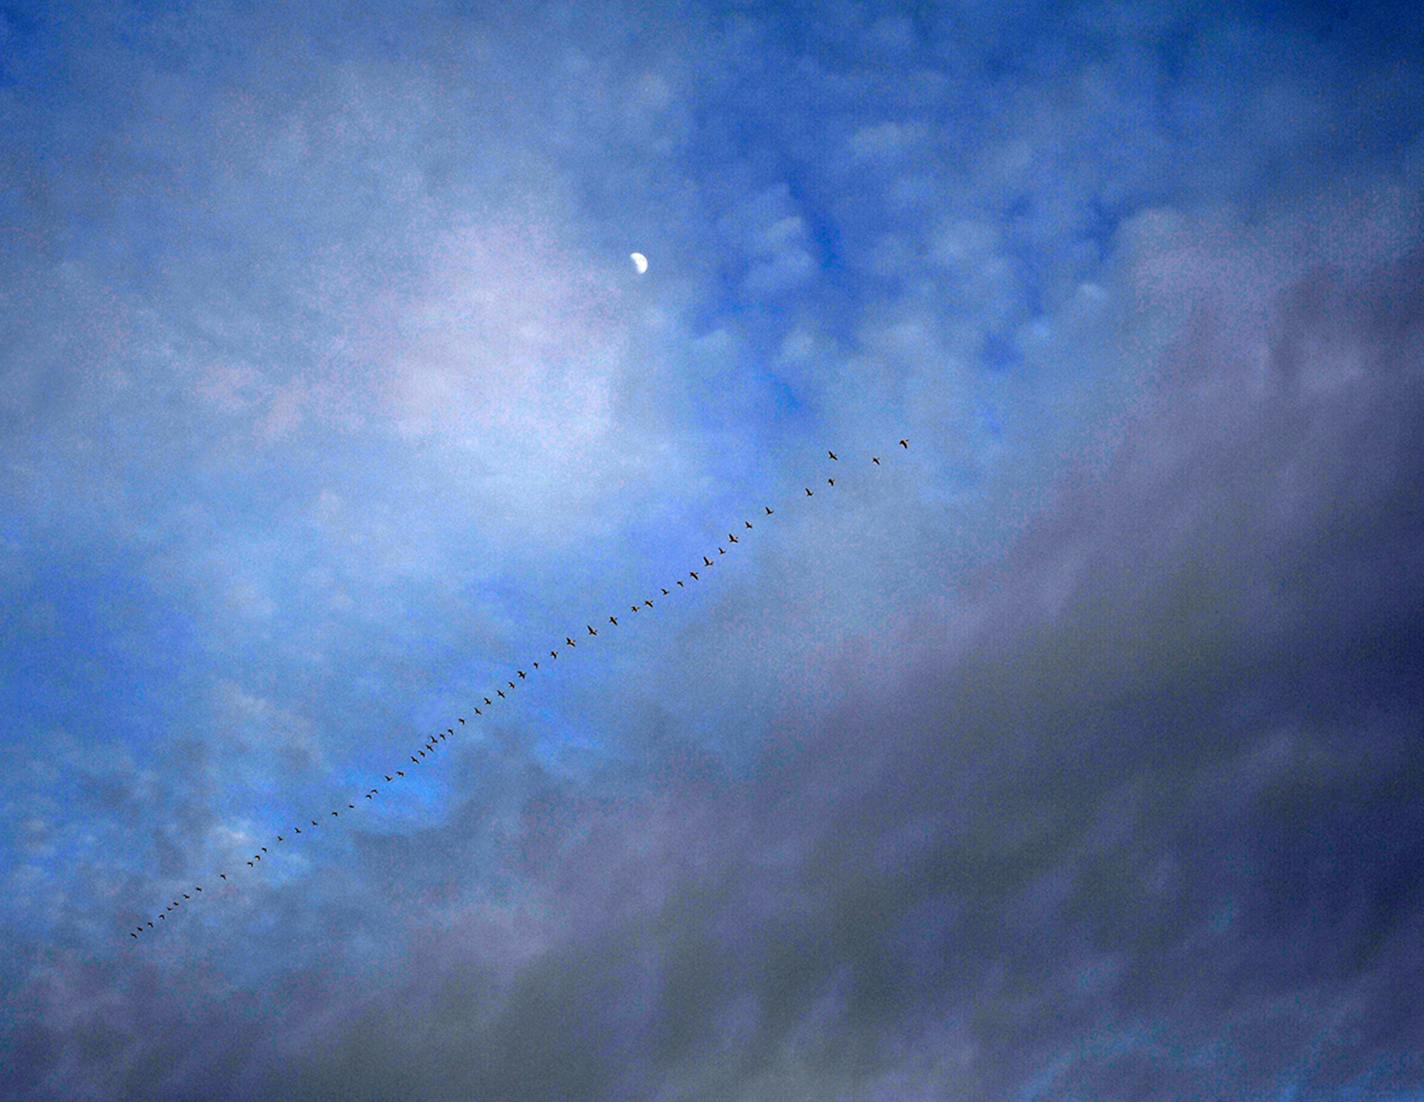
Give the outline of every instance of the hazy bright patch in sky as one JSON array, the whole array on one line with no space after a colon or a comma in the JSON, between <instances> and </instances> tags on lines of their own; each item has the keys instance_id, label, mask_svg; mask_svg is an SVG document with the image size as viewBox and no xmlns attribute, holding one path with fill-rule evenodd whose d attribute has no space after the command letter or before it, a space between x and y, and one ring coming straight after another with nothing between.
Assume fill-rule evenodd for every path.
<instances>
[{"instance_id":1,"label":"hazy bright patch in sky","mask_svg":"<svg viewBox=\"0 0 1424 1102\"><path fill-rule=\"evenodd\" d=\"M1421 25L1409 6L747 4L195 7L0 5L0 1096L29 1099L404 1099L1416 1098L1424 1091L1424 703L1413 672L1424 663L1424 297ZM646 597L656 602L554 661L386 793L389 769L563 639ZM271 839L313 809L347 810L374 783L382 797L280 853ZM127 933L201 882L204 899L141 943ZM674 586L706 554L717 562L696 590Z\"/></svg>"}]
</instances>

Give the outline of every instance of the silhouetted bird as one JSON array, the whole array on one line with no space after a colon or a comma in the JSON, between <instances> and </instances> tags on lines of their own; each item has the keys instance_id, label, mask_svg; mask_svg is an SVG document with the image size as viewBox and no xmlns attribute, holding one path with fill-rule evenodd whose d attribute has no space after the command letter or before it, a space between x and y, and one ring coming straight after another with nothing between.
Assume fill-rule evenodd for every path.
<instances>
[{"instance_id":1,"label":"silhouetted bird","mask_svg":"<svg viewBox=\"0 0 1424 1102\"><path fill-rule=\"evenodd\" d=\"M151 920L146 923L149 928L153 928L153 923Z\"/></svg>"},{"instance_id":2,"label":"silhouetted bird","mask_svg":"<svg viewBox=\"0 0 1424 1102\"><path fill-rule=\"evenodd\" d=\"M508 686L511 690L515 689L516 687L515 683L512 681L507 682Z\"/></svg>"},{"instance_id":3,"label":"silhouetted bird","mask_svg":"<svg viewBox=\"0 0 1424 1102\"><path fill-rule=\"evenodd\" d=\"M809 497L814 496L812 492L808 486L805 490L805 494Z\"/></svg>"},{"instance_id":4,"label":"silhouetted bird","mask_svg":"<svg viewBox=\"0 0 1424 1102\"><path fill-rule=\"evenodd\" d=\"M565 642L567 647L576 647L575 641L570 637L566 636Z\"/></svg>"},{"instance_id":5,"label":"silhouetted bird","mask_svg":"<svg viewBox=\"0 0 1424 1102\"><path fill-rule=\"evenodd\" d=\"M270 851L265 847L260 847L262 852L264 853L268 853Z\"/></svg>"},{"instance_id":6,"label":"silhouetted bird","mask_svg":"<svg viewBox=\"0 0 1424 1102\"><path fill-rule=\"evenodd\" d=\"M418 753L419 757L422 758L426 756L425 750L419 750Z\"/></svg>"},{"instance_id":7,"label":"silhouetted bird","mask_svg":"<svg viewBox=\"0 0 1424 1102\"><path fill-rule=\"evenodd\" d=\"M185 893L183 893L183 899L187 900L191 900L191 896Z\"/></svg>"},{"instance_id":8,"label":"silhouetted bird","mask_svg":"<svg viewBox=\"0 0 1424 1102\"><path fill-rule=\"evenodd\" d=\"M618 622L615 617L610 615L609 620L612 625L617 626Z\"/></svg>"},{"instance_id":9,"label":"silhouetted bird","mask_svg":"<svg viewBox=\"0 0 1424 1102\"><path fill-rule=\"evenodd\" d=\"M453 735L454 733L453 729L447 728L447 734L449 735ZM462 723L465 721L461 720L460 722Z\"/></svg>"},{"instance_id":10,"label":"silhouetted bird","mask_svg":"<svg viewBox=\"0 0 1424 1102\"><path fill-rule=\"evenodd\" d=\"M413 763L418 765L420 763L413 754L410 759Z\"/></svg>"},{"instance_id":11,"label":"silhouetted bird","mask_svg":"<svg viewBox=\"0 0 1424 1102\"><path fill-rule=\"evenodd\" d=\"M497 695L502 699L508 699L503 691L504 690L497 690Z\"/></svg>"},{"instance_id":12,"label":"silhouetted bird","mask_svg":"<svg viewBox=\"0 0 1424 1102\"><path fill-rule=\"evenodd\" d=\"M713 564L709 558L705 555L703 556L704 566L709 567Z\"/></svg>"},{"instance_id":13,"label":"silhouetted bird","mask_svg":"<svg viewBox=\"0 0 1424 1102\"><path fill-rule=\"evenodd\" d=\"M385 779L387 782L391 782L394 779L389 775L383 775Z\"/></svg>"},{"instance_id":14,"label":"silhouetted bird","mask_svg":"<svg viewBox=\"0 0 1424 1102\"><path fill-rule=\"evenodd\" d=\"M255 867L254 862L250 860L246 862L249 868L250 867Z\"/></svg>"},{"instance_id":15,"label":"silhouetted bird","mask_svg":"<svg viewBox=\"0 0 1424 1102\"><path fill-rule=\"evenodd\" d=\"M220 878L224 880L228 879L227 878L225 873L220 873Z\"/></svg>"},{"instance_id":16,"label":"silhouetted bird","mask_svg":"<svg viewBox=\"0 0 1424 1102\"><path fill-rule=\"evenodd\" d=\"M482 716L482 712L477 706L474 711L475 715Z\"/></svg>"},{"instance_id":17,"label":"silhouetted bird","mask_svg":"<svg viewBox=\"0 0 1424 1102\"><path fill-rule=\"evenodd\" d=\"M458 720L458 721L461 725L465 725L466 723L465 719L461 716Z\"/></svg>"},{"instance_id":18,"label":"silhouetted bird","mask_svg":"<svg viewBox=\"0 0 1424 1102\"><path fill-rule=\"evenodd\" d=\"M484 696L484 703L488 706L492 705L492 702L490 698Z\"/></svg>"},{"instance_id":19,"label":"silhouetted bird","mask_svg":"<svg viewBox=\"0 0 1424 1102\"><path fill-rule=\"evenodd\" d=\"M668 590L666 588L660 587L661 594L664 596L670 595Z\"/></svg>"},{"instance_id":20,"label":"silhouetted bird","mask_svg":"<svg viewBox=\"0 0 1424 1102\"><path fill-rule=\"evenodd\" d=\"M880 460L878 456L872 456L872 462L876 465L880 465Z\"/></svg>"},{"instance_id":21,"label":"silhouetted bird","mask_svg":"<svg viewBox=\"0 0 1424 1102\"><path fill-rule=\"evenodd\" d=\"M635 605L631 605L630 608L632 612L636 613L640 611L639 606Z\"/></svg>"},{"instance_id":22,"label":"silhouetted bird","mask_svg":"<svg viewBox=\"0 0 1424 1102\"><path fill-rule=\"evenodd\" d=\"M405 775L403 771L399 770L396 771L398 777L404 777Z\"/></svg>"},{"instance_id":23,"label":"silhouetted bird","mask_svg":"<svg viewBox=\"0 0 1424 1102\"><path fill-rule=\"evenodd\" d=\"M750 521L744 521L745 528L749 530L753 528L753 526Z\"/></svg>"},{"instance_id":24,"label":"silhouetted bird","mask_svg":"<svg viewBox=\"0 0 1424 1102\"><path fill-rule=\"evenodd\" d=\"M299 827L295 828L295 833L299 834L301 833L301 829L302 828Z\"/></svg>"},{"instance_id":25,"label":"silhouetted bird","mask_svg":"<svg viewBox=\"0 0 1424 1102\"><path fill-rule=\"evenodd\" d=\"M833 487L834 487L836 481L832 478L828 478L828 484Z\"/></svg>"},{"instance_id":26,"label":"silhouetted bird","mask_svg":"<svg viewBox=\"0 0 1424 1102\"><path fill-rule=\"evenodd\" d=\"M765 506L765 511L766 515L773 515L774 511L769 506Z\"/></svg>"},{"instance_id":27,"label":"silhouetted bird","mask_svg":"<svg viewBox=\"0 0 1424 1102\"><path fill-rule=\"evenodd\" d=\"M161 920L166 920L166 914L159 914L158 918Z\"/></svg>"},{"instance_id":28,"label":"silhouetted bird","mask_svg":"<svg viewBox=\"0 0 1424 1102\"><path fill-rule=\"evenodd\" d=\"M726 553L725 549L719 546L718 550L720 555L725 555Z\"/></svg>"},{"instance_id":29,"label":"silhouetted bird","mask_svg":"<svg viewBox=\"0 0 1424 1102\"><path fill-rule=\"evenodd\" d=\"M899 445L903 448L907 450L908 448L908 443L907 439L899 439Z\"/></svg>"},{"instance_id":30,"label":"silhouetted bird","mask_svg":"<svg viewBox=\"0 0 1424 1102\"><path fill-rule=\"evenodd\" d=\"M517 670L518 677L522 680L526 679L526 675L524 671L520 670Z\"/></svg>"},{"instance_id":31,"label":"silhouetted bird","mask_svg":"<svg viewBox=\"0 0 1424 1102\"><path fill-rule=\"evenodd\" d=\"M355 804L348 804L348 808L350 809L354 809Z\"/></svg>"},{"instance_id":32,"label":"silhouetted bird","mask_svg":"<svg viewBox=\"0 0 1424 1102\"><path fill-rule=\"evenodd\" d=\"M830 459L834 461L838 461L838 458L834 452L828 450L828 455Z\"/></svg>"},{"instance_id":33,"label":"silhouetted bird","mask_svg":"<svg viewBox=\"0 0 1424 1102\"><path fill-rule=\"evenodd\" d=\"M138 933L132 933L131 931L131 937L135 938L136 939L138 935L136 934Z\"/></svg>"},{"instance_id":34,"label":"silhouetted bird","mask_svg":"<svg viewBox=\"0 0 1424 1102\"><path fill-rule=\"evenodd\" d=\"M200 886L195 886L195 891L200 892L204 891L202 890L204 889Z\"/></svg>"},{"instance_id":35,"label":"silhouetted bird","mask_svg":"<svg viewBox=\"0 0 1424 1102\"><path fill-rule=\"evenodd\" d=\"M311 820L310 825L314 827L315 826L319 825L317 820Z\"/></svg>"},{"instance_id":36,"label":"silhouetted bird","mask_svg":"<svg viewBox=\"0 0 1424 1102\"><path fill-rule=\"evenodd\" d=\"M538 669L540 664L536 661L535 660L532 664L534 669Z\"/></svg>"},{"instance_id":37,"label":"silhouetted bird","mask_svg":"<svg viewBox=\"0 0 1424 1102\"><path fill-rule=\"evenodd\" d=\"M684 584L680 579L675 582L678 587L685 588Z\"/></svg>"},{"instance_id":38,"label":"silhouetted bird","mask_svg":"<svg viewBox=\"0 0 1424 1102\"><path fill-rule=\"evenodd\" d=\"M729 542L734 544L739 542L739 539L733 534L729 532L728 537Z\"/></svg>"},{"instance_id":39,"label":"silhouetted bird","mask_svg":"<svg viewBox=\"0 0 1424 1102\"><path fill-rule=\"evenodd\" d=\"M549 652L551 659L557 660L558 655L554 649Z\"/></svg>"},{"instance_id":40,"label":"silhouetted bird","mask_svg":"<svg viewBox=\"0 0 1424 1102\"><path fill-rule=\"evenodd\" d=\"M366 795L365 793L365 798L369 800L373 798L373 797L371 793L367 793Z\"/></svg>"},{"instance_id":41,"label":"silhouetted bird","mask_svg":"<svg viewBox=\"0 0 1424 1102\"><path fill-rule=\"evenodd\" d=\"M700 580L699 575L693 571L689 571L690 577L694 580Z\"/></svg>"},{"instance_id":42,"label":"silhouetted bird","mask_svg":"<svg viewBox=\"0 0 1424 1102\"><path fill-rule=\"evenodd\" d=\"M654 607L653 602L649 599L645 599L644 604L645 606L650 608Z\"/></svg>"},{"instance_id":43,"label":"silhouetted bird","mask_svg":"<svg viewBox=\"0 0 1424 1102\"><path fill-rule=\"evenodd\" d=\"M331 815L334 817L339 817L339 812L335 810L332 810Z\"/></svg>"},{"instance_id":44,"label":"silhouetted bird","mask_svg":"<svg viewBox=\"0 0 1424 1102\"><path fill-rule=\"evenodd\" d=\"M587 625L588 634L591 636L596 636L597 632L591 625Z\"/></svg>"}]
</instances>

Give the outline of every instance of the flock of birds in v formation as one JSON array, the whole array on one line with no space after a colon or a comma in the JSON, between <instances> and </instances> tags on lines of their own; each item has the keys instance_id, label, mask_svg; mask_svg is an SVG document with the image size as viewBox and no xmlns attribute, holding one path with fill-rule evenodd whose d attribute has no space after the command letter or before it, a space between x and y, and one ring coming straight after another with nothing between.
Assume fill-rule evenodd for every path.
<instances>
[{"instance_id":1,"label":"flock of birds in v formation","mask_svg":"<svg viewBox=\"0 0 1424 1102\"><path fill-rule=\"evenodd\" d=\"M473 706L473 717L480 718L486 715L485 708L493 708L517 689L517 683L524 683L530 675L524 669L516 668L515 676L494 690L495 698L480 693L483 706ZM433 757L443 742L456 736L456 728L452 726L428 738L419 749L409 755L409 764L417 768ZM182 892L154 917L164 923L167 917L204 893L203 885L195 885L190 892ZM660 598L670 598L676 590L701 580L700 571L688 570L687 581L678 578L671 588L660 586ZM282 846L303 834L303 826L295 825L285 833L273 835L271 846ZM264 844L245 861L246 868L256 870L265 856L274 856L273 850ZM315 831L326 818L337 819L341 818L341 808L329 810L329 816L308 819L307 831ZM382 774L387 785L396 784L407 775L404 769L396 768ZM156 929L155 920L151 919L130 930L130 937L137 939L148 931ZM635 614L656 607L653 598L645 598L642 602L630 604L630 613ZM382 788L374 785L358 797L372 802L382 794ZM579 635L586 640L598 636L599 630L592 624L586 624L584 633ZM565 651L577 648L577 639L567 634L562 642ZM711 556L702 555L702 570L715 566L715 561ZM547 651L550 662L559 660L560 649L556 646ZM728 532L727 543L736 546L741 540L735 532ZM619 623L618 616L610 613L606 623L615 629ZM743 520L743 533L755 529L752 520ZM774 516L776 511L766 504L762 519ZM231 883L227 872L218 872L218 881ZM803 489L806 498L814 497L815 491L808 486ZM345 810L354 812L360 805L348 801ZM836 487L836 478L828 476L825 481L830 488ZM908 439L899 439L898 447L908 450ZM535 672L541 669L541 660L529 663ZM828 451L829 460L839 462L839 456L833 451ZM871 455L871 464L881 466L879 455ZM462 729L468 723L463 716L456 721ZM718 546L718 556L728 554L725 546Z\"/></svg>"}]
</instances>

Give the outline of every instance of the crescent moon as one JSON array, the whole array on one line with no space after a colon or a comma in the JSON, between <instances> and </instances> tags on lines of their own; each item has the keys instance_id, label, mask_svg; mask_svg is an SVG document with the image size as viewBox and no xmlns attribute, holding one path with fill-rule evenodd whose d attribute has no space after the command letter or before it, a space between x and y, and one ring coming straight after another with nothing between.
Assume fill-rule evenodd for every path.
<instances>
[{"instance_id":1,"label":"crescent moon","mask_svg":"<svg viewBox=\"0 0 1424 1102\"><path fill-rule=\"evenodd\" d=\"M635 269L639 275L645 274L648 269L648 260L641 252L632 252L629 255Z\"/></svg>"}]
</instances>

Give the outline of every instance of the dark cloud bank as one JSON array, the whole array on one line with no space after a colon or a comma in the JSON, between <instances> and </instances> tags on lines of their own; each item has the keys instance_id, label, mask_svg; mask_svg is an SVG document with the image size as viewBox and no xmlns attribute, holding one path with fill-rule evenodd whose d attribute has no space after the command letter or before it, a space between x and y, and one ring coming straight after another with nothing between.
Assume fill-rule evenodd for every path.
<instances>
[{"instance_id":1,"label":"dark cloud bank","mask_svg":"<svg viewBox=\"0 0 1424 1102\"><path fill-rule=\"evenodd\" d=\"M461 753L469 798L440 826L406 837L361 836L352 859L326 869L319 901L304 881L274 888L127 956L34 950L12 979L20 1021L4 1044L6 1098L680 1099L1151 1098L1386 1097L1424 1081L1424 899L1424 758L1417 668L1424 667L1424 448L1424 253L1363 271L1316 269L1269 296L1261 350L1213 316L1191 322L1106 468L1065 476L1054 507L997 567L945 597L946 614L904 614L900 660L864 662L853 637L818 675L849 682L824 715L786 714L750 769L732 770L703 757L669 719L649 719L636 749L650 763L642 782L558 779L520 755L516 734ZM251 975L224 962L243 944L249 951ZM932 530L911 551L934 560Z\"/></svg>"}]
</instances>

